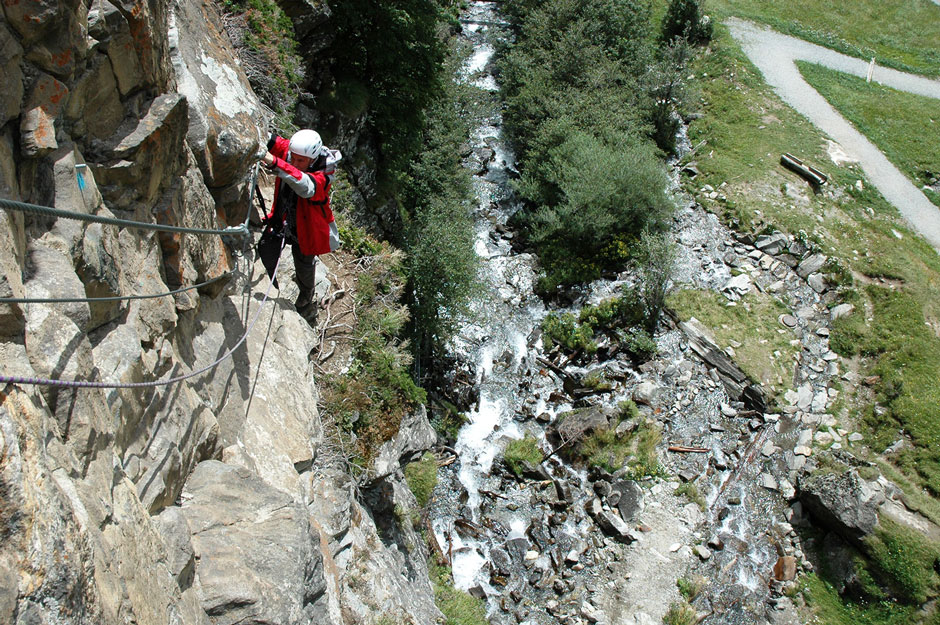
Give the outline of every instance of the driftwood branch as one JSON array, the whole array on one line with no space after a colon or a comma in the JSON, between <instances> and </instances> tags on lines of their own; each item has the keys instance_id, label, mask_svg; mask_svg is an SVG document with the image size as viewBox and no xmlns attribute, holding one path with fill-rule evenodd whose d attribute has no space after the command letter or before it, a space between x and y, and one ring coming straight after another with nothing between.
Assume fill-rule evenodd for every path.
<instances>
[{"instance_id":1,"label":"driftwood branch","mask_svg":"<svg viewBox=\"0 0 940 625\"><path fill-rule=\"evenodd\" d=\"M683 453L709 453L710 449L699 447L694 447L678 445L673 445L668 447L668 451L672 452Z\"/></svg>"}]
</instances>

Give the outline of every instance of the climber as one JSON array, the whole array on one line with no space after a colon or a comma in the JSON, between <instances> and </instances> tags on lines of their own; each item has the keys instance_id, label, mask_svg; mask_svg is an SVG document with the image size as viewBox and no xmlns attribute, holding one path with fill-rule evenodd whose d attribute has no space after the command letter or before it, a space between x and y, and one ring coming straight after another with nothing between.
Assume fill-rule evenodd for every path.
<instances>
[{"instance_id":1,"label":"climber","mask_svg":"<svg viewBox=\"0 0 940 625\"><path fill-rule=\"evenodd\" d=\"M324 147L318 133L309 129L303 129L293 134L289 141L274 132L267 144L267 152L260 161L268 170L276 173L274 200L269 213L264 220L265 229L258 244L258 251L264 265L272 278L282 247L290 242L295 268L295 280L301 290L295 304L296 311L312 325L316 324L317 308L314 296L316 256L336 250L339 246L338 232L330 206L330 187L334 177L336 165L342 158L340 151Z\"/></svg>"}]
</instances>

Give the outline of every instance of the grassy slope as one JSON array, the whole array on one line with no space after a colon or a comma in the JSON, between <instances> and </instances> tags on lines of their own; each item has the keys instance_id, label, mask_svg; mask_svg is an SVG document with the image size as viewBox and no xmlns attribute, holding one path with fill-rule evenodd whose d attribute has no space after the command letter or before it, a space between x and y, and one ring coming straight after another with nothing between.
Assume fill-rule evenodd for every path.
<instances>
[{"instance_id":1,"label":"grassy slope","mask_svg":"<svg viewBox=\"0 0 940 625\"><path fill-rule=\"evenodd\" d=\"M934 76L940 75L940 9L929 0L862 0L835 2L821 2L817 0L790 0L786 2L769 2L765 0L708 0L709 11L723 15L735 15L768 24L778 30L818 44L833 48L850 55L868 59L875 55L878 63L899 69Z\"/></svg>"},{"instance_id":2,"label":"grassy slope","mask_svg":"<svg viewBox=\"0 0 940 625\"><path fill-rule=\"evenodd\" d=\"M860 131L876 144L892 162L919 186L930 183L940 170L940 100L901 92L875 83L868 84L863 79L810 63L798 62L800 70L809 83L818 91ZM940 206L940 195L928 191L927 196Z\"/></svg>"},{"instance_id":3,"label":"grassy slope","mask_svg":"<svg viewBox=\"0 0 940 625\"><path fill-rule=\"evenodd\" d=\"M793 363L799 352L799 348L792 345L794 334L779 323L779 316L788 312L787 308L775 298L762 292L752 292L735 306L728 306L725 298L717 293L693 290L686 290L672 294L667 303L684 321L693 316L712 330L720 347L734 349L735 361L751 379L761 383L773 396L779 396L792 387Z\"/></svg>"},{"instance_id":4,"label":"grassy slope","mask_svg":"<svg viewBox=\"0 0 940 625\"><path fill-rule=\"evenodd\" d=\"M869 186L856 166L836 166L827 158L825 137L807 121L780 102L723 28L718 26L713 47L696 62L695 73L700 79L705 116L689 128L693 145L706 141L694 156L702 173L690 186L722 186L728 201L706 201L712 210L744 228L760 229L769 226L804 235L856 276L857 324L839 324L833 341L840 343L839 331L851 332L842 342L849 350L872 356L871 369L884 377L877 399L890 410L887 417L869 421L880 431L879 443L889 444L901 428L912 435L919 450L904 463L928 462L918 469L932 490L940 493L940 425L932 415L940 400L940 340L937 336L940 326L940 259L935 251L910 231L889 204ZM812 194L800 178L780 167L778 160L781 153L792 152L829 173L831 182L822 194ZM862 179L862 191L855 186Z\"/></svg>"},{"instance_id":5,"label":"grassy slope","mask_svg":"<svg viewBox=\"0 0 940 625\"><path fill-rule=\"evenodd\" d=\"M827 156L827 139L807 121L779 101L722 26L718 26L714 43L693 68L701 92L703 117L691 125L690 136L701 175L685 185L694 193L706 183L720 189L728 201L698 199L737 228L760 231L768 226L803 235L854 275L854 283L843 295L857 305L857 312L834 326L833 342L845 354L861 354L862 375L873 373L882 377L874 392L850 396L841 419L865 422L867 434L876 450L893 441L902 429L916 445L897 460L913 483L905 485L915 491L925 486L940 494L940 424L934 413L940 402L940 266L937 253L910 231L887 202L870 187L858 167L834 165ZM830 587L811 579L813 604L822 623L909 623L910 611L884 606L844 605ZM735 14L776 24L801 13L806 24L820 16L801 2L759 7L749 0L716 0L708 6L718 22L726 15ZM818 196L808 190L802 180L779 166L779 155L790 151L828 172L832 183ZM916 49L918 33L912 32L906 45ZM878 29L890 32L892 23L878 22ZM887 415L874 411L873 402L887 408ZM782 30L797 33L799 24ZM839 30L839 36L848 37L849 30Z\"/></svg>"}]
</instances>

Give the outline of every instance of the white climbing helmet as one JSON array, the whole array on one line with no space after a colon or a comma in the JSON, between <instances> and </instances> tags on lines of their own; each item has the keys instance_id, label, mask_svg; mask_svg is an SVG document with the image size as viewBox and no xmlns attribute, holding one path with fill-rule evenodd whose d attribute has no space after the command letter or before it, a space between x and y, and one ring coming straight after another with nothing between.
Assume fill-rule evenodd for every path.
<instances>
[{"instance_id":1,"label":"white climbing helmet","mask_svg":"<svg viewBox=\"0 0 940 625\"><path fill-rule=\"evenodd\" d=\"M315 131L308 129L303 129L293 134L289 142L289 148L290 152L313 159L316 159L320 154L322 147L322 141L320 135Z\"/></svg>"}]
</instances>

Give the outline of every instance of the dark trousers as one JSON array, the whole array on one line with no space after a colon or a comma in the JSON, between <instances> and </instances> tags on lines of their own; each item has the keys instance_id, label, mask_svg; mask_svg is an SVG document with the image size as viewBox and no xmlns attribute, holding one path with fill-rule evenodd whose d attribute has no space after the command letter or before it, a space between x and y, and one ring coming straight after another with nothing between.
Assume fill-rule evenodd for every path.
<instances>
[{"instance_id":1,"label":"dark trousers","mask_svg":"<svg viewBox=\"0 0 940 625\"><path fill-rule=\"evenodd\" d=\"M300 298L306 301L312 301L315 285L315 275L316 255L303 255L298 244L294 242L291 246L295 270L296 281L300 289Z\"/></svg>"}]
</instances>

